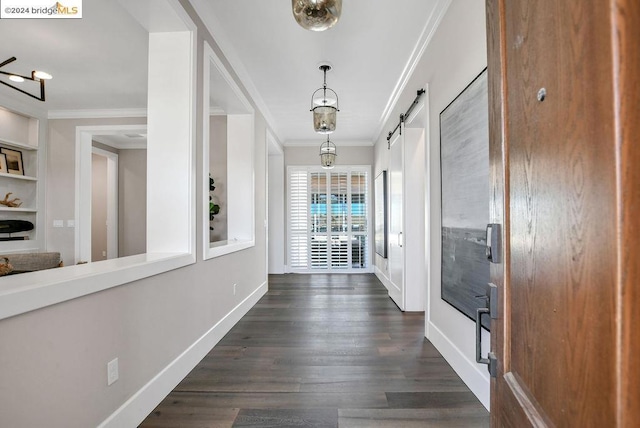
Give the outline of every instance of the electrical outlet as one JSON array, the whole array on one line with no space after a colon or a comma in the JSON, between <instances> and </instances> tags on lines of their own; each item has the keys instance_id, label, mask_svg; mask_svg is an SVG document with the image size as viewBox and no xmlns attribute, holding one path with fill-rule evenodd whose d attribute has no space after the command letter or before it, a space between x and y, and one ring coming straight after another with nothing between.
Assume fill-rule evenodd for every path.
<instances>
[{"instance_id":1,"label":"electrical outlet","mask_svg":"<svg viewBox=\"0 0 640 428\"><path fill-rule=\"evenodd\" d=\"M107 364L107 382L108 386L112 385L113 383L117 381L119 377L118 362L118 358L115 358Z\"/></svg>"},{"instance_id":2,"label":"electrical outlet","mask_svg":"<svg viewBox=\"0 0 640 428\"><path fill-rule=\"evenodd\" d=\"M62 220L53 220L53 227L56 228L60 228L64 227L64 221Z\"/></svg>"},{"instance_id":3,"label":"electrical outlet","mask_svg":"<svg viewBox=\"0 0 640 428\"><path fill-rule=\"evenodd\" d=\"M237 283L236 285L234 282L233 287L233 294L235 297L236 293Z\"/></svg>"}]
</instances>

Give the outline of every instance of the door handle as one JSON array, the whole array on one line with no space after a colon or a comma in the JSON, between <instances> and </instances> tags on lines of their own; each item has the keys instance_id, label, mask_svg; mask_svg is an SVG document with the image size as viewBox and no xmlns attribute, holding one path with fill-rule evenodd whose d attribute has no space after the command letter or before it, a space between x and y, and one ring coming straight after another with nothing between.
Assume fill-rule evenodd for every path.
<instances>
[{"instance_id":1,"label":"door handle","mask_svg":"<svg viewBox=\"0 0 640 428\"><path fill-rule=\"evenodd\" d=\"M403 246L403 232L398 232L398 244L401 249Z\"/></svg>"},{"instance_id":2,"label":"door handle","mask_svg":"<svg viewBox=\"0 0 640 428\"><path fill-rule=\"evenodd\" d=\"M482 352L481 348L482 342L481 338L482 338L481 330L482 326L481 322L481 318L483 314L490 314L490 310L487 308L476 308L476 319L475 323L476 331L476 362L483 364L489 364L490 362L489 358L482 358L481 354Z\"/></svg>"},{"instance_id":3,"label":"door handle","mask_svg":"<svg viewBox=\"0 0 640 428\"><path fill-rule=\"evenodd\" d=\"M476 362L482 364L488 365L488 369L492 377L496 377L497 371L497 359L494 353L490 352L485 359L482 356L482 315L488 315L493 319L497 319L498 304L498 291L496 286L491 283L487 285L487 293L483 296L476 296L476 298L484 298L487 306L476 309L475 331L476 335Z\"/></svg>"}]
</instances>

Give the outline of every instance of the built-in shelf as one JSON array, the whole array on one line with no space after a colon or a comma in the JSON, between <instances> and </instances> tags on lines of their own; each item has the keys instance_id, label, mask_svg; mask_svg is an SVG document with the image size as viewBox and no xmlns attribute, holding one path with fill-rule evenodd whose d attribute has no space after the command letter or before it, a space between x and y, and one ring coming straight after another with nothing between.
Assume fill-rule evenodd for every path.
<instances>
[{"instance_id":1,"label":"built-in shelf","mask_svg":"<svg viewBox=\"0 0 640 428\"><path fill-rule=\"evenodd\" d=\"M42 186L45 150L39 150L44 146L43 121L38 117L19 112L13 111L7 106L0 106L0 148L7 150L13 150L21 152L23 174L10 174L5 168L0 174L0 199L16 200L23 205L19 207L10 207L0 204L0 220L26 220L34 224L34 228L21 234L26 240L0 241L0 249L3 254L14 252L22 252L36 249L43 250L44 235L42 207L44 200L44 194Z\"/></svg>"},{"instance_id":2,"label":"built-in shelf","mask_svg":"<svg viewBox=\"0 0 640 428\"><path fill-rule=\"evenodd\" d=\"M18 208L13 208L2 206L0 206L0 212L12 212L31 213L37 213L37 209L24 208L16 207Z\"/></svg>"},{"instance_id":3,"label":"built-in shelf","mask_svg":"<svg viewBox=\"0 0 640 428\"><path fill-rule=\"evenodd\" d=\"M19 142L6 139L0 139L0 145L8 146L19 149L26 150L34 150L32 151L38 150L38 147L24 143Z\"/></svg>"},{"instance_id":4,"label":"built-in shelf","mask_svg":"<svg viewBox=\"0 0 640 428\"><path fill-rule=\"evenodd\" d=\"M21 180L32 181L36 181L39 180L35 177L23 175L12 174L4 173L0 173L0 177L4 177Z\"/></svg>"}]
</instances>

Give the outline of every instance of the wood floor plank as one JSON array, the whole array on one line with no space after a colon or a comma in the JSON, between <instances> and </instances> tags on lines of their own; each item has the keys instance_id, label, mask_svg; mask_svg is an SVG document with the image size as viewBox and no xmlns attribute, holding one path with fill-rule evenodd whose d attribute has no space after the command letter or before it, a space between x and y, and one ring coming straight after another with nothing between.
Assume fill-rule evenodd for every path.
<instances>
[{"instance_id":1,"label":"wood floor plank","mask_svg":"<svg viewBox=\"0 0 640 428\"><path fill-rule=\"evenodd\" d=\"M262 428L303 427L319 427L334 428L338 427L338 409L242 409L238 415L232 428L258 427Z\"/></svg>"},{"instance_id":2,"label":"wood floor plank","mask_svg":"<svg viewBox=\"0 0 640 428\"><path fill-rule=\"evenodd\" d=\"M424 338L424 315L420 313L402 313L388 296L387 291L374 275L289 275L270 275L268 292L144 421L142 427L282 427L287 426L376 428L381 427L488 427L489 414L429 341Z\"/></svg>"},{"instance_id":3,"label":"wood floor plank","mask_svg":"<svg viewBox=\"0 0 640 428\"><path fill-rule=\"evenodd\" d=\"M387 392L386 395L390 408L402 408L406 409L419 408L429 408L448 409L453 408L458 409L462 408L483 409L476 397L468 390L463 392Z\"/></svg>"},{"instance_id":4,"label":"wood floor plank","mask_svg":"<svg viewBox=\"0 0 640 428\"><path fill-rule=\"evenodd\" d=\"M339 428L346 428L489 428L489 421L485 413L477 410L450 409L339 409Z\"/></svg>"},{"instance_id":5,"label":"wood floor plank","mask_svg":"<svg viewBox=\"0 0 640 428\"><path fill-rule=\"evenodd\" d=\"M235 393L227 392L183 392L175 391L169 394L168 399L178 401L186 406L192 406L196 408L205 407L263 409L316 409L339 408L344 403L349 402L356 408L388 408L385 393L377 392L342 393L279 393L239 392Z\"/></svg>"},{"instance_id":6,"label":"wood floor plank","mask_svg":"<svg viewBox=\"0 0 640 428\"><path fill-rule=\"evenodd\" d=\"M184 403L178 400L164 400L143 422L139 427L144 428L228 428L232 426L239 412L239 408L213 408L205 406L195 407L191 405L185 407Z\"/></svg>"}]
</instances>

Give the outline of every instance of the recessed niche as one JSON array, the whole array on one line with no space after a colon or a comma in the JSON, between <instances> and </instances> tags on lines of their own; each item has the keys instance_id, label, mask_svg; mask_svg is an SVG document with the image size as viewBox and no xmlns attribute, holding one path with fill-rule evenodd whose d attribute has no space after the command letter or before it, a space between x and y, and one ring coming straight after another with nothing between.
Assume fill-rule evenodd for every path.
<instances>
[{"instance_id":1,"label":"recessed niche","mask_svg":"<svg viewBox=\"0 0 640 428\"><path fill-rule=\"evenodd\" d=\"M205 42L204 81L204 93L205 105L203 121L203 236L203 257L206 259L241 250L255 245L254 199L254 110L250 103L210 46Z\"/></svg>"}]
</instances>

